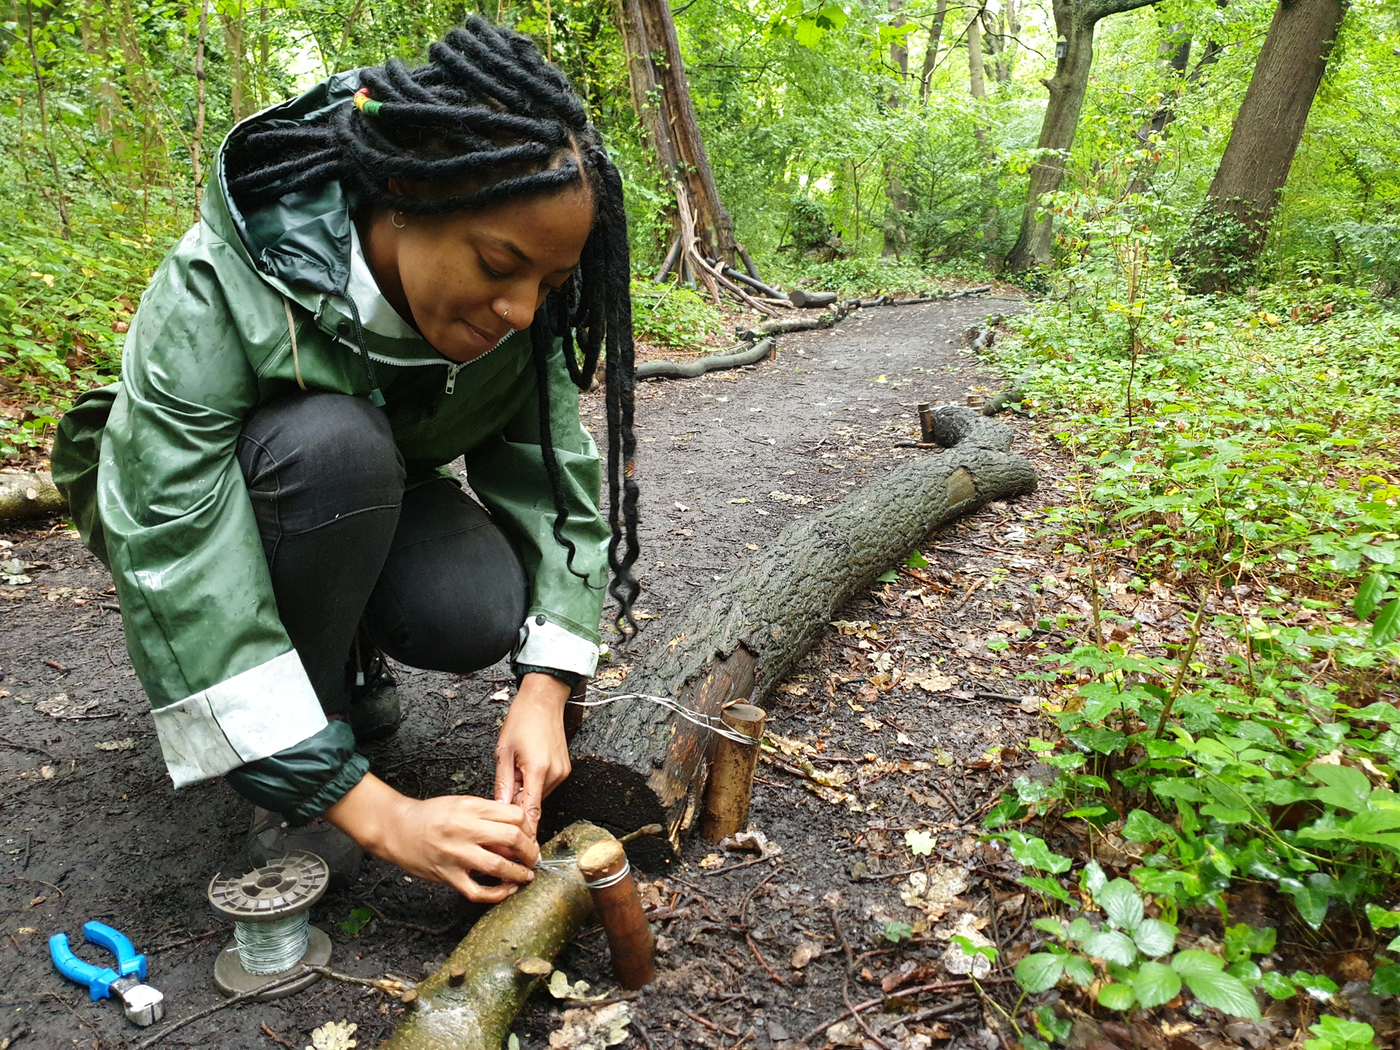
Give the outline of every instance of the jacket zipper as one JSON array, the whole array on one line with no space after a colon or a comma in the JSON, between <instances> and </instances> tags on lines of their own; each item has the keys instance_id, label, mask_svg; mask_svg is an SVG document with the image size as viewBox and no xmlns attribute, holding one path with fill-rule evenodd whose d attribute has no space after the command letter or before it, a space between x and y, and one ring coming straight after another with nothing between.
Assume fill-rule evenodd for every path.
<instances>
[{"instance_id":1,"label":"jacket zipper","mask_svg":"<svg viewBox=\"0 0 1400 1050\"><path fill-rule=\"evenodd\" d=\"M452 395L455 390L455 382L457 374L464 366L465 363L452 363L449 367L444 392L447 395Z\"/></svg>"}]
</instances>

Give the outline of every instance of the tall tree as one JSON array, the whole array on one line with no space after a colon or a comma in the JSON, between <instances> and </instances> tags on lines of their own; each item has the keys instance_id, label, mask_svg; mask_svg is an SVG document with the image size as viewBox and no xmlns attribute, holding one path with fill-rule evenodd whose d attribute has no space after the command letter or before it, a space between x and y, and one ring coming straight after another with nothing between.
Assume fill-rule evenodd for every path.
<instances>
[{"instance_id":1,"label":"tall tree","mask_svg":"<svg viewBox=\"0 0 1400 1050\"><path fill-rule=\"evenodd\" d=\"M901 180L893 160L887 160L885 166L889 204L884 225L883 256L899 256L907 245L908 237L904 225L905 216L911 205L910 197ZM908 77L909 55L906 35L900 34L890 41L890 62L900 79L900 87L891 92L888 101L891 111L901 106L901 97ZM907 24L903 14L904 0L888 0L888 8L893 17L891 25L897 29Z\"/></svg>"},{"instance_id":2,"label":"tall tree","mask_svg":"<svg viewBox=\"0 0 1400 1050\"><path fill-rule=\"evenodd\" d=\"M732 221L719 197L692 104L675 27L667 0L619 0L620 27L626 48L633 105L662 170L674 186L677 196L677 233L685 250L698 247L702 252L733 266L736 245ZM699 266L708 286L712 281Z\"/></svg>"},{"instance_id":3,"label":"tall tree","mask_svg":"<svg viewBox=\"0 0 1400 1050\"><path fill-rule=\"evenodd\" d=\"M1264 243L1347 5L1345 0L1280 0L1204 206L1197 216L1181 256L1192 273L1191 284L1197 292L1220 290L1232 284L1232 278L1251 267Z\"/></svg>"},{"instance_id":4,"label":"tall tree","mask_svg":"<svg viewBox=\"0 0 1400 1050\"><path fill-rule=\"evenodd\" d=\"M946 18L948 0L937 0L936 9L929 33L920 80L920 101L927 103L930 83L936 65L940 41Z\"/></svg>"},{"instance_id":5,"label":"tall tree","mask_svg":"<svg viewBox=\"0 0 1400 1050\"><path fill-rule=\"evenodd\" d=\"M1064 176L1066 159L1073 144L1089 78L1093 56L1093 35L1098 22L1110 15L1147 6L1153 0L1051 0L1057 34L1055 75L1044 83L1050 95L1038 142L1039 150L1046 151L1030 170L1028 196L1017 241L1006 261L1011 270L1030 270L1050 262L1054 225L1049 216L1036 216L1041 198L1058 190Z\"/></svg>"}]
</instances>

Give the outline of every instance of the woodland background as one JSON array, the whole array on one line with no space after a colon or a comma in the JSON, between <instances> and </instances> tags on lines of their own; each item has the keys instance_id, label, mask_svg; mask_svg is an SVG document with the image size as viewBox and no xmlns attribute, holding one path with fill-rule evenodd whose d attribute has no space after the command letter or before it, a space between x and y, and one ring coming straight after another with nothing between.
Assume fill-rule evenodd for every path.
<instances>
[{"instance_id":1,"label":"woodland background","mask_svg":"<svg viewBox=\"0 0 1400 1050\"><path fill-rule=\"evenodd\" d=\"M1400 6L1393 0L1068 0L888 1L546 0L475 8L436 0L11 2L0 42L0 456L12 467L41 463L57 417L81 390L118 374L123 336L153 267L194 218L216 148L231 124L341 68L425 55L427 43L474 10L530 34L577 85L627 181L638 336L653 346L698 353L722 343L735 318L690 265L654 283L679 229L694 232L696 251L734 264L739 241L768 282L860 294L927 291L951 281L1015 280L1034 298L988 353L1069 455L1046 533L1070 568L1040 588L1078 604L998 641L1038 653L1045 738L1028 741L1045 775L1016 778L985 823L1011 850L1047 913L1104 910L1101 931L1037 919L1049 946L1016 965L1021 987L1036 993L1073 978L1106 1011L1155 1008L1182 990L1161 962L1180 914L1218 909L1219 940L1177 953L1173 966L1198 1000L1242 1017L1304 992L1326 1012L1309 1050L1369 1046L1400 992L1400 798L1394 790L1400 758L1400 416ZM1053 851L1071 824L1115 843L1132 885ZM1245 885L1267 893L1266 930L1230 920L1228 895ZM1165 942L1111 940L1108 926L1144 922L1142 896ZM1291 976L1276 969L1274 928L1303 951ZM1027 1047L1060 1039L1053 1014L1038 1014ZM1145 644L1145 608L1167 626ZM1329 978L1325 960L1358 960Z\"/></svg>"}]
</instances>

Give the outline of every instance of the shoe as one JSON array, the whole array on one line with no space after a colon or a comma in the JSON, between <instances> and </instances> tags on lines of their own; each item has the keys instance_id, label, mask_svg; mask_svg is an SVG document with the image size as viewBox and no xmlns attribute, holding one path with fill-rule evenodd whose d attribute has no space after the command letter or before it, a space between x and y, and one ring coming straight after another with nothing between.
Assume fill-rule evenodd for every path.
<instances>
[{"instance_id":1,"label":"shoe","mask_svg":"<svg viewBox=\"0 0 1400 1050\"><path fill-rule=\"evenodd\" d=\"M363 745L382 741L396 733L402 718L402 705L395 679L389 674L384 656L369 640L368 635L362 628L357 635L351 658L347 665L347 676L350 681L350 703L346 716L358 744Z\"/></svg>"},{"instance_id":2,"label":"shoe","mask_svg":"<svg viewBox=\"0 0 1400 1050\"><path fill-rule=\"evenodd\" d=\"M254 810L252 826L246 845L252 868L257 868L297 850L315 854L327 864L332 885L345 886L357 876L364 859L364 850L345 833L320 817L301 827L291 827L280 814L258 807Z\"/></svg>"}]
</instances>

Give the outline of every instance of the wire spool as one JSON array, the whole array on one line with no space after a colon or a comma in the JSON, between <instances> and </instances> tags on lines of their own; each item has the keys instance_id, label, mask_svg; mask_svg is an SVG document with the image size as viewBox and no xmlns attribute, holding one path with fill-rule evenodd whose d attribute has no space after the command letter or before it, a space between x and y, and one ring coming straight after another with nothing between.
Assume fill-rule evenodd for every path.
<instances>
[{"instance_id":1,"label":"wire spool","mask_svg":"<svg viewBox=\"0 0 1400 1050\"><path fill-rule=\"evenodd\" d=\"M229 996L246 993L296 970L300 965L327 965L331 955L331 942L324 932L309 924L309 908L323 896L329 881L329 868L319 856L297 850L237 878L212 878L207 893L214 910L234 921L234 939L220 952L215 965L215 981L222 992ZM319 980L319 974L307 973L304 977L256 997L260 1000L270 1000L297 993Z\"/></svg>"}]
</instances>

